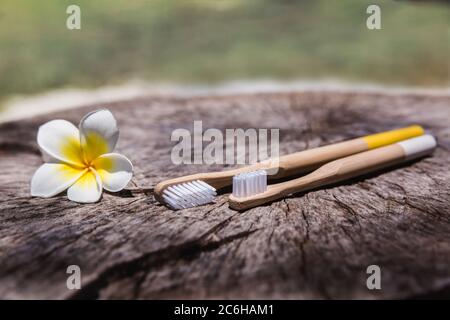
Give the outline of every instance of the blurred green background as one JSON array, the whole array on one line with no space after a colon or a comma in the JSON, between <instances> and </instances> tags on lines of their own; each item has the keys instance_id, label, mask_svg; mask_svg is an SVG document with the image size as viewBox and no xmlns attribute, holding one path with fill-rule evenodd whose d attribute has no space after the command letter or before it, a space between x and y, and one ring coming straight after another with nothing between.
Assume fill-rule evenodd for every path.
<instances>
[{"instance_id":1,"label":"blurred green background","mask_svg":"<svg viewBox=\"0 0 450 320\"><path fill-rule=\"evenodd\" d=\"M129 79L145 79L153 82L200 83L209 84L238 79L316 79L331 78L354 82L367 82L391 85L435 86L444 87L449 85L450 6L444 2L417 1L313 0L293 1L251 0L75 0L2 0L0 6L0 101L15 94L30 94L57 88L74 87L91 88L108 84L118 84ZM382 11L382 30L371 31L366 28L366 9L369 4L378 4ZM66 25L66 7L74 3L81 7L82 30L67 30Z\"/></svg>"}]
</instances>

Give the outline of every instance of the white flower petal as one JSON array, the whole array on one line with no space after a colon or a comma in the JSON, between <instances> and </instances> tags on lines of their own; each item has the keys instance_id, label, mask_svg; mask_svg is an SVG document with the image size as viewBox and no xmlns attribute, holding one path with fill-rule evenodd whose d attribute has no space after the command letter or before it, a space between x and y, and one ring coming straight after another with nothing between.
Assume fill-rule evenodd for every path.
<instances>
[{"instance_id":1,"label":"white flower petal","mask_svg":"<svg viewBox=\"0 0 450 320\"><path fill-rule=\"evenodd\" d=\"M112 152L114 149L118 140L119 132L115 118L109 110L99 110L88 114L81 120L79 128L82 148L85 161L89 163L101 155Z\"/></svg>"},{"instance_id":2,"label":"white flower petal","mask_svg":"<svg viewBox=\"0 0 450 320\"><path fill-rule=\"evenodd\" d=\"M124 156L120 154L114 153L105 154L97 158L93 163L95 169L101 178L103 183L103 188L108 191L112 192L116 192L122 190L128 183L131 179L133 174L133 168L132 164L129 159Z\"/></svg>"},{"instance_id":3,"label":"white flower petal","mask_svg":"<svg viewBox=\"0 0 450 320\"><path fill-rule=\"evenodd\" d=\"M96 202L100 199L102 192L102 183L100 178L97 174L90 170L89 170L70 187L67 192L67 195L70 200L81 203L91 203Z\"/></svg>"},{"instance_id":4,"label":"white flower petal","mask_svg":"<svg viewBox=\"0 0 450 320\"><path fill-rule=\"evenodd\" d=\"M51 197L65 190L78 180L83 174L85 170L74 168L66 164L46 163L41 166L35 173L31 182L31 195L41 197Z\"/></svg>"},{"instance_id":5,"label":"white flower petal","mask_svg":"<svg viewBox=\"0 0 450 320\"><path fill-rule=\"evenodd\" d=\"M37 137L38 144L46 159L56 159L77 166L82 166L83 162L80 143L79 132L77 128L71 123L65 120L54 120L43 124L45 125L40 126Z\"/></svg>"}]
</instances>

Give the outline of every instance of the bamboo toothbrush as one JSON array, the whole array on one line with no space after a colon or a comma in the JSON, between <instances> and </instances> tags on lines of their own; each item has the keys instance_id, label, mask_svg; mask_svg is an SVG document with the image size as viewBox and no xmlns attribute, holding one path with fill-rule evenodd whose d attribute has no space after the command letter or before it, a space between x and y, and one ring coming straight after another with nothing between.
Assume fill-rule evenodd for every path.
<instances>
[{"instance_id":1,"label":"bamboo toothbrush","mask_svg":"<svg viewBox=\"0 0 450 320\"><path fill-rule=\"evenodd\" d=\"M269 179L277 179L294 174L303 173L316 169L321 165L333 160L357 153L373 149L403 140L424 134L424 129L420 126L414 125L408 127L366 136L334 144L298 152L280 157L275 161L265 161L241 168L221 172L201 173L177 178L164 181L157 184L154 190L156 199L162 203L167 205L173 209L179 209L193 207L211 202L213 201L216 195L216 190L231 185L234 176L242 173L255 171L263 169L269 172ZM271 171L276 171L276 174L271 174Z\"/></svg>"},{"instance_id":2,"label":"bamboo toothbrush","mask_svg":"<svg viewBox=\"0 0 450 320\"><path fill-rule=\"evenodd\" d=\"M383 147L349 156L327 163L311 173L305 176L285 182L267 186L267 176L264 170L248 173L243 173L233 178L233 192L229 199L229 204L232 209L241 210L247 209L285 197L291 194L306 191L315 188L331 184L368 173L432 153L436 146L436 141L434 137L430 135L425 135L399 142Z\"/></svg>"}]
</instances>

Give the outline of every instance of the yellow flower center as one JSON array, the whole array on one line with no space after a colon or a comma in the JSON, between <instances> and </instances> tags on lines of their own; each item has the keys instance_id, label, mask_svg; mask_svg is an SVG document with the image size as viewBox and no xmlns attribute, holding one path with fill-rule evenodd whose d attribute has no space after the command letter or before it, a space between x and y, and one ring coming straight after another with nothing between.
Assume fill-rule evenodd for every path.
<instances>
[{"instance_id":1,"label":"yellow flower center","mask_svg":"<svg viewBox=\"0 0 450 320\"><path fill-rule=\"evenodd\" d=\"M72 137L68 137L62 141L61 146L61 152L64 157L71 165L81 169L90 169L88 170L96 169L96 159L101 155L109 152L109 147L107 142L102 136L95 132L90 132L85 134L82 143L80 143L79 139Z\"/></svg>"}]
</instances>

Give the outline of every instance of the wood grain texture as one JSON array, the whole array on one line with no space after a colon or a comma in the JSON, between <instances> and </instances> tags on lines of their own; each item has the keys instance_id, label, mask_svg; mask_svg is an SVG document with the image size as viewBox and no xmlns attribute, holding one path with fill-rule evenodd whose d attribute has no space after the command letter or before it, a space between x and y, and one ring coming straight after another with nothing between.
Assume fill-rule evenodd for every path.
<instances>
[{"instance_id":1,"label":"wood grain texture","mask_svg":"<svg viewBox=\"0 0 450 320\"><path fill-rule=\"evenodd\" d=\"M37 127L50 119L61 118L77 123L84 114L101 106L91 106L0 125L0 298L141 298L371 298L450 297L450 97L403 94L314 92L215 96L197 98L151 97L105 104L118 119L121 132L117 151L129 156L135 167L135 176L127 189L117 194L104 193L101 203L82 205L69 201L64 194L50 199L31 198L29 190L31 176L42 162L36 140ZM243 212L228 209L226 194L219 196L215 204L174 212L155 201L152 188L161 180L202 171L221 170L222 166L173 165L170 160L172 130L182 127L192 129L193 120L203 120L203 128L280 128L280 155L411 124L421 124L437 136L439 145L433 156L407 165L352 181L294 196ZM366 287L366 267L376 263L382 268L382 291L369 291ZM66 267L72 264L80 265L82 273L82 289L73 291L66 289Z\"/></svg>"}]
</instances>

